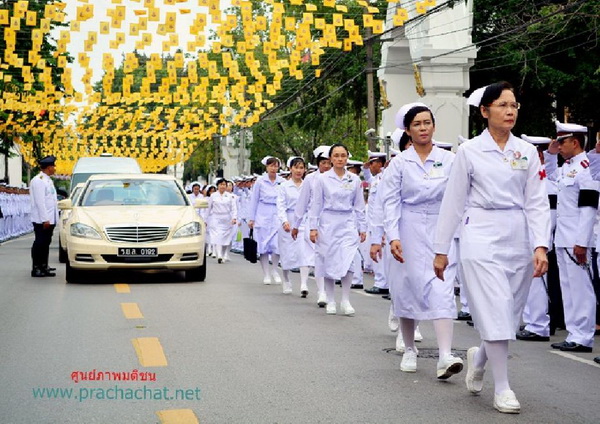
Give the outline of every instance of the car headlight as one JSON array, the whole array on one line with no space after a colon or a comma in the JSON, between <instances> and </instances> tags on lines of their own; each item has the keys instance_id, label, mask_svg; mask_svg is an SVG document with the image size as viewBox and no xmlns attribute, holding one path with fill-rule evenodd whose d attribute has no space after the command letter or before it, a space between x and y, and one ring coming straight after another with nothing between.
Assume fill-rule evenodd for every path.
<instances>
[{"instance_id":1,"label":"car headlight","mask_svg":"<svg viewBox=\"0 0 600 424\"><path fill-rule=\"evenodd\" d=\"M75 223L70 225L70 235L77 237L97 239L101 239L100 235L95 229L88 225L80 223Z\"/></svg>"},{"instance_id":2,"label":"car headlight","mask_svg":"<svg viewBox=\"0 0 600 424\"><path fill-rule=\"evenodd\" d=\"M194 236L200 235L201 233L201 224L198 222L192 222L183 226L176 231L173 237L176 238Z\"/></svg>"}]
</instances>

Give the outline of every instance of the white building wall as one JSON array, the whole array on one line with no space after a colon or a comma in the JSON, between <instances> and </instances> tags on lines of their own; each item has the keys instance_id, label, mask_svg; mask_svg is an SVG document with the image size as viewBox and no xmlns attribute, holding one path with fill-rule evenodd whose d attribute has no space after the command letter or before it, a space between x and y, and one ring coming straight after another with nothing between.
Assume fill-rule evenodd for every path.
<instances>
[{"instance_id":1,"label":"white building wall","mask_svg":"<svg viewBox=\"0 0 600 424\"><path fill-rule=\"evenodd\" d=\"M16 156L8 158L8 185L18 187L23 187L22 172L22 159L20 155L16 150L13 150ZM5 155L0 154L0 179L4 179L6 174L6 159Z\"/></svg>"},{"instance_id":2,"label":"white building wall","mask_svg":"<svg viewBox=\"0 0 600 424\"><path fill-rule=\"evenodd\" d=\"M469 89L469 70L476 56L476 50L471 44L472 8L472 0L465 3L458 3L452 8L448 8L416 22L394 29L387 37L395 40L382 45L382 63L378 76L385 86L388 99L393 106L383 111L379 133L382 137L395 130L395 114L403 104L416 101L424 102L432 109L436 118L435 140L457 143L457 135L467 136L469 111L463 96L464 92ZM413 1L405 1L389 4L387 21L391 28L393 16L398 6L407 8L410 18L417 16ZM416 91L413 63L417 64L425 93L422 98ZM438 5L445 3L439 0Z\"/></svg>"}]
</instances>

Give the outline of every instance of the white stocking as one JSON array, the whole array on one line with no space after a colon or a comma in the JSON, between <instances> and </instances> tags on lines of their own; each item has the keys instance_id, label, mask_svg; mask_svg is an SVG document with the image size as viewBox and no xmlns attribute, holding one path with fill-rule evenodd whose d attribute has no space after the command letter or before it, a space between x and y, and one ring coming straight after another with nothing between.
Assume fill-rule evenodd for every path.
<instances>
[{"instance_id":1,"label":"white stocking","mask_svg":"<svg viewBox=\"0 0 600 424\"><path fill-rule=\"evenodd\" d=\"M440 359L447 355L451 353L451 349L453 337L453 319L437 319L433 320L433 324L435 331L437 339Z\"/></svg>"}]
</instances>

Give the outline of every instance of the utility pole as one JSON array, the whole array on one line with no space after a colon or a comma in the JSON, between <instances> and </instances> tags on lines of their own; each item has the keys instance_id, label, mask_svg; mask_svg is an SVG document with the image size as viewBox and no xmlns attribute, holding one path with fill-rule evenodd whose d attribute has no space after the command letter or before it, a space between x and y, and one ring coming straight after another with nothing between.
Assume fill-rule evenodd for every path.
<instances>
[{"instance_id":1,"label":"utility pole","mask_svg":"<svg viewBox=\"0 0 600 424\"><path fill-rule=\"evenodd\" d=\"M376 129L377 122L376 118L375 99L373 73L373 49L372 28L365 28L365 35L364 37L366 45L366 62L367 94L367 124L369 129L371 128ZM374 151L378 151L377 142L377 138L373 137L369 137L369 150Z\"/></svg>"}]
</instances>

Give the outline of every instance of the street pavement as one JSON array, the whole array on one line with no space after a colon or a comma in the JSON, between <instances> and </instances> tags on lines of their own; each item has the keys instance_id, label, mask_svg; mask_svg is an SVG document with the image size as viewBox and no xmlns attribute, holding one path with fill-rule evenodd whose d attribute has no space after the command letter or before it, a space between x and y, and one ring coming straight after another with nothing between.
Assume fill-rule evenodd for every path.
<instances>
[{"instance_id":1,"label":"street pavement","mask_svg":"<svg viewBox=\"0 0 600 424\"><path fill-rule=\"evenodd\" d=\"M403 373L399 370L401 355L394 352L395 336L387 327L389 301L353 289L350 301L356 310L356 317L330 316L316 306L315 280L311 280L308 299L299 298L299 274L293 274L294 294L282 295L280 285L263 286L259 264L251 264L233 253L231 262L220 265L210 258L206 282L185 283L182 274L157 272L94 273L85 284L66 284L64 266L58 263L56 236L51 252L51 265L58 268L56 277L30 278L30 247L33 239L31 235L0 245L0 424L27 423L336 423L600 423L600 367L591 360L600 353L559 354L550 348L550 343L563 340L566 332L560 330L548 343L512 341L509 364L510 383L522 405L522 414L511 416L494 411L491 372L486 373L484 390L479 397L467 393L463 372L443 382L435 379L436 355L435 335L430 321L420 325L425 340L417 345L421 353L416 374ZM73 381L72 372L93 370L107 372L153 372L157 381ZM475 329L455 320L454 347L463 358L467 348L480 343ZM365 287L372 286L372 278L365 275ZM177 389L183 399L172 398ZM63 389L51 394L45 389ZM336 286L338 302L341 290Z\"/></svg>"}]
</instances>

